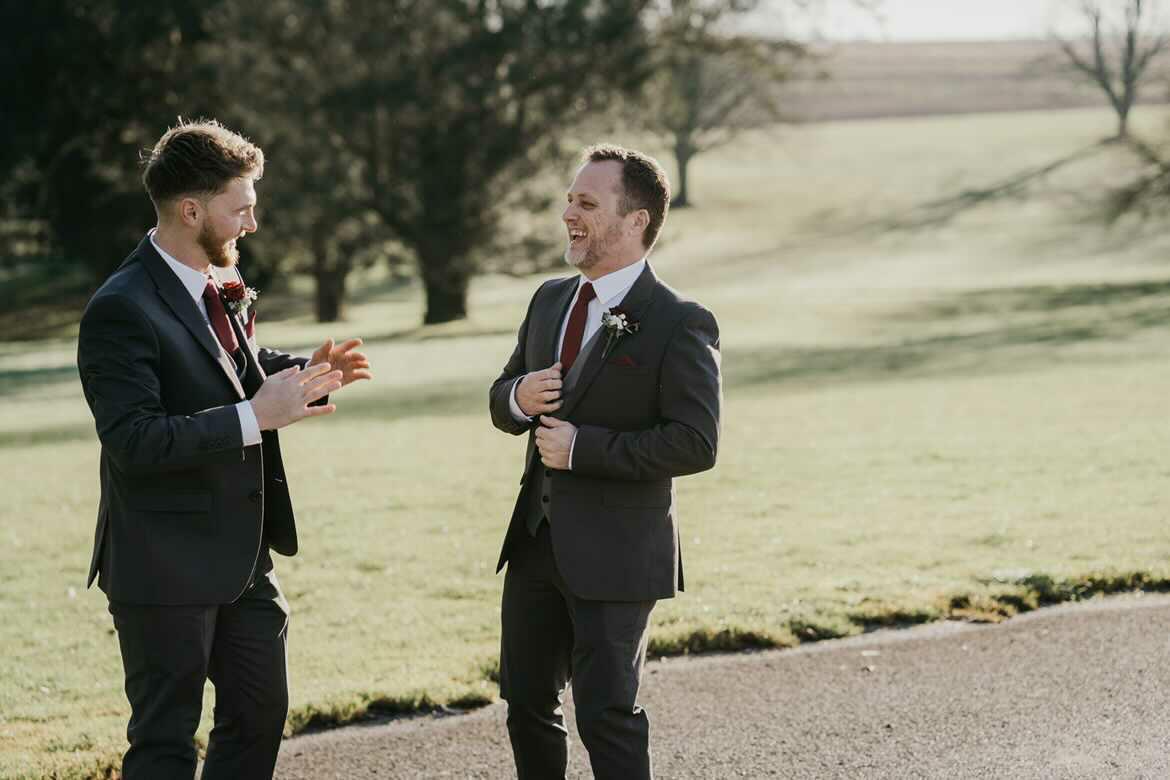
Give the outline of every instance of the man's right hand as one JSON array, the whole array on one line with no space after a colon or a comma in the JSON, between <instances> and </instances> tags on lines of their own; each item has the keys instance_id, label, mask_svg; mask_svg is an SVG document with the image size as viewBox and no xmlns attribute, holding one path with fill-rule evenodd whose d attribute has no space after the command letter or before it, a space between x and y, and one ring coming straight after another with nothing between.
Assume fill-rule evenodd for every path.
<instances>
[{"instance_id":1,"label":"man's right hand","mask_svg":"<svg viewBox=\"0 0 1170 780\"><path fill-rule=\"evenodd\" d=\"M268 377L251 400L252 408L261 430L274 430L285 427L305 417L325 415L334 412L337 407L333 404L311 407L307 405L341 388L342 371L331 371L328 362L308 366L302 371L299 366L294 366Z\"/></svg>"},{"instance_id":2,"label":"man's right hand","mask_svg":"<svg viewBox=\"0 0 1170 780\"><path fill-rule=\"evenodd\" d=\"M519 383L516 389L516 401L522 412L529 417L555 412L562 405L561 396L562 381L561 364L559 361L546 369L526 374Z\"/></svg>"}]
</instances>

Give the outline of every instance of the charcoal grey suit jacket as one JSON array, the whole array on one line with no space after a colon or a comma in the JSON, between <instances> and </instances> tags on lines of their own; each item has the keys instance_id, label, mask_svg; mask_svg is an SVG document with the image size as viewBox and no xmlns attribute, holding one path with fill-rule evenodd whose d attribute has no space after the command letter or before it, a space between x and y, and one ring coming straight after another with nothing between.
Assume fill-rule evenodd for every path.
<instances>
[{"instance_id":1,"label":"charcoal grey suit jacket","mask_svg":"<svg viewBox=\"0 0 1170 780\"><path fill-rule=\"evenodd\" d=\"M603 332L596 347L580 358L586 362L555 416L578 426L570 471L548 470L550 494L546 507L558 569L575 596L590 600L639 601L672 597L684 584L672 479L714 467L720 429L721 387L718 325L712 313L659 281L649 263L620 304L640 329L608 344ZM533 434L537 423L518 422L511 414L509 400L514 381L528 372L547 368L555 362L559 331L579 282L576 277L548 281L536 291L519 331L516 349L490 391L490 411L494 425L509 434L529 434L522 482L496 570L504 566L517 534L528 533L524 521L530 490L542 489L542 465Z\"/></svg>"}]
</instances>

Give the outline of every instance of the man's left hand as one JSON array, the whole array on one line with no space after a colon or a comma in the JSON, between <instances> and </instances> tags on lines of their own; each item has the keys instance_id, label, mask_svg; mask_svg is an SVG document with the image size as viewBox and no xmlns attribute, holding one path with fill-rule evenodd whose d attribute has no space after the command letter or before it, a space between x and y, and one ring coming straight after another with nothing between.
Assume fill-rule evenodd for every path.
<instances>
[{"instance_id":1,"label":"man's left hand","mask_svg":"<svg viewBox=\"0 0 1170 780\"><path fill-rule=\"evenodd\" d=\"M333 339L327 339L325 343L315 351L310 361L310 365L329 363L333 370L340 370L342 374L341 382L343 387L355 381L372 379L369 360L365 354L355 350L364 343L359 337L335 345Z\"/></svg>"},{"instance_id":2,"label":"man's left hand","mask_svg":"<svg viewBox=\"0 0 1170 780\"><path fill-rule=\"evenodd\" d=\"M561 470L568 470L570 466L570 459L571 449L577 430L571 423L548 416L543 414L540 418L540 424L535 433L536 446L540 453L542 462L546 467Z\"/></svg>"}]
</instances>

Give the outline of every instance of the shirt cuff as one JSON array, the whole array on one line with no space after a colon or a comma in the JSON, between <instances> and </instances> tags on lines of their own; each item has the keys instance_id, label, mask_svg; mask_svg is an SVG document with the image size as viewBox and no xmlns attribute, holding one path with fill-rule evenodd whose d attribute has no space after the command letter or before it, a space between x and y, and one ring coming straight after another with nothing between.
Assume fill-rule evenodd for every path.
<instances>
[{"instance_id":1,"label":"shirt cuff","mask_svg":"<svg viewBox=\"0 0 1170 780\"><path fill-rule=\"evenodd\" d=\"M524 414L517 402L516 397L518 386L524 377L521 377L514 382L511 390L509 400L510 411L512 415L517 422L531 422L532 418Z\"/></svg>"},{"instance_id":2,"label":"shirt cuff","mask_svg":"<svg viewBox=\"0 0 1170 780\"><path fill-rule=\"evenodd\" d=\"M258 422L250 401L242 401L236 405L240 423L243 445L248 446L256 445L262 443L262 437Z\"/></svg>"},{"instance_id":3,"label":"shirt cuff","mask_svg":"<svg viewBox=\"0 0 1170 780\"><path fill-rule=\"evenodd\" d=\"M570 444L570 449L568 461L568 470L571 471L573 462L573 452L575 445L576 438L579 431L575 430L573 434L573 438Z\"/></svg>"}]
</instances>

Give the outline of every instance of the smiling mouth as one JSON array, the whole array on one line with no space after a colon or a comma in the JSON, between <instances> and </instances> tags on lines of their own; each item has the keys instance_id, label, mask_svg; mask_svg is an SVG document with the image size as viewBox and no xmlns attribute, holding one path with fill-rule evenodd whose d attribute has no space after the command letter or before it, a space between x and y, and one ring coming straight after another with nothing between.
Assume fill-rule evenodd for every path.
<instances>
[{"instance_id":1,"label":"smiling mouth","mask_svg":"<svg viewBox=\"0 0 1170 780\"><path fill-rule=\"evenodd\" d=\"M585 239L586 235L585 231L577 229L569 229L569 240L571 245L576 245Z\"/></svg>"}]
</instances>

